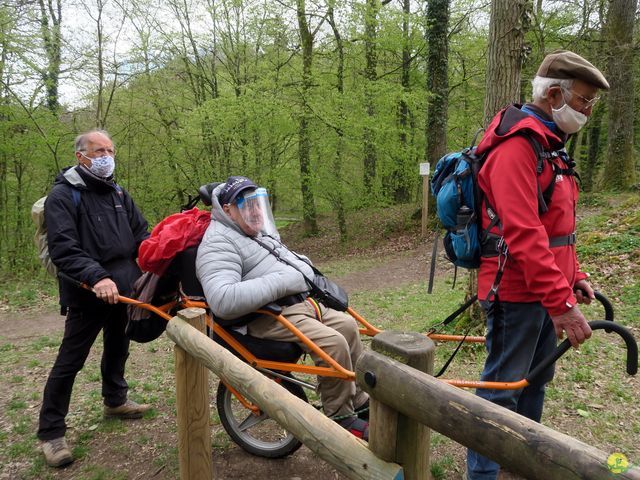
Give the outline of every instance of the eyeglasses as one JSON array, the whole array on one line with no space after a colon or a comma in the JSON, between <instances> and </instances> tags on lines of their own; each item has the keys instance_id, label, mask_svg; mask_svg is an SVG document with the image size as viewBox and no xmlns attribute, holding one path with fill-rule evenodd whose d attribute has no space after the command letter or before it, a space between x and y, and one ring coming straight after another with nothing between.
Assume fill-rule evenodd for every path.
<instances>
[{"instance_id":1,"label":"eyeglasses","mask_svg":"<svg viewBox=\"0 0 640 480\"><path fill-rule=\"evenodd\" d=\"M571 90L563 89L563 91L565 91L576 97L580 100L582 106L583 106L582 110L593 107L600 99L601 98L600 96L596 96L590 99L588 99L585 97Z\"/></svg>"}]
</instances>

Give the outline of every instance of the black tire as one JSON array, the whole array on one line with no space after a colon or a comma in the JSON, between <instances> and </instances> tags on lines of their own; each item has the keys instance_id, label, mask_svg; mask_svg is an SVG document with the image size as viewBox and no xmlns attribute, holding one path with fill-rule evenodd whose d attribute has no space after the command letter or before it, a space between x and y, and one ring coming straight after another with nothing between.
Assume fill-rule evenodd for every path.
<instances>
[{"instance_id":1,"label":"black tire","mask_svg":"<svg viewBox=\"0 0 640 480\"><path fill-rule=\"evenodd\" d=\"M217 389L216 401L219 418L226 432L234 441L238 445L246 451L254 455L267 458L280 458L290 455L301 447L302 443L263 412L261 416L257 417L242 405L235 396L221 381ZM303 389L298 385L285 381L281 384L293 394L307 402L307 398ZM249 426L242 426L246 421Z\"/></svg>"}]
</instances>

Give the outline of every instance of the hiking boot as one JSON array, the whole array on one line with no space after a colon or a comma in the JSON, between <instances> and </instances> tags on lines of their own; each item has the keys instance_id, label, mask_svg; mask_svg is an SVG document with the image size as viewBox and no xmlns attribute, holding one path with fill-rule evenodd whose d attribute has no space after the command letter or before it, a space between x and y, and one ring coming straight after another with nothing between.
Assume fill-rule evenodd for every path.
<instances>
[{"instance_id":1,"label":"hiking boot","mask_svg":"<svg viewBox=\"0 0 640 480\"><path fill-rule=\"evenodd\" d=\"M368 442L368 422L361 419L354 415L337 421L337 423L348 431L355 436L364 440Z\"/></svg>"},{"instance_id":2,"label":"hiking boot","mask_svg":"<svg viewBox=\"0 0 640 480\"><path fill-rule=\"evenodd\" d=\"M60 437L55 439L47 441L43 441L41 444L42 451L45 457L47 465L58 468L65 466L73 462L74 460L71 452L64 437Z\"/></svg>"},{"instance_id":3,"label":"hiking boot","mask_svg":"<svg viewBox=\"0 0 640 480\"><path fill-rule=\"evenodd\" d=\"M145 404L139 404L128 398L125 403L117 407L110 407L105 405L104 410L104 419L113 419L117 418L122 419L139 419L143 417L144 413L150 410L152 406Z\"/></svg>"}]
</instances>

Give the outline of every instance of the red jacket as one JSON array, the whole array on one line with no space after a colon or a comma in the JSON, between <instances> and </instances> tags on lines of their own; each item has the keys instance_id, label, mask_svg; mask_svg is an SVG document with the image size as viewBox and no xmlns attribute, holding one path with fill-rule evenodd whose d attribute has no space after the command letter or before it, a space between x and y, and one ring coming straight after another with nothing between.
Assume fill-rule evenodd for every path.
<instances>
[{"instance_id":1,"label":"red jacket","mask_svg":"<svg viewBox=\"0 0 640 480\"><path fill-rule=\"evenodd\" d=\"M578 188L574 177L569 175L558 175L555 179L556 184L546 213L538 214L538 181L543 191L553 179L552 168L545 159L542 174L537 174L537 157L529 141L524 137L514 133L525 131L536 138L545 149L558 150L564 146L563 139L539 119L520 111L519 106L510 106L495 116L478 148L478 154L491 150L479 174L478 183L489 202L495 208L503 228L493 227L492 233L503 234L510 253L499 288L498 295L501 300L513 302L541 302L552 317L563 313L577 303L572 289L576 281L586 278L586 274L580 272L574 245L549 248L549 238L569 235L576 230L576 209L578 197ZM486 298L496 276L498 257L482 258L480 266L478 292L479 298ZM484 205L482 211L482 224L484 229L490 223ZM555 158L554 162L561 168L568 168L561 159Z\"/></svg>"}]
</instances>

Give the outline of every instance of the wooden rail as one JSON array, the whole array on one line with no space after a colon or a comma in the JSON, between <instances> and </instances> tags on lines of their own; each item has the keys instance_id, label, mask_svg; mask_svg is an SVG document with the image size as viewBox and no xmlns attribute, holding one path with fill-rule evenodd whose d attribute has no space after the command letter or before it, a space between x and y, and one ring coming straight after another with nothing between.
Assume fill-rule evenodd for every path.
<instances>
[{"instance_id":1,"label":"wooden rail","mask_svg":"<svg viewBox=\"0 0 640 480\"><path fill-rule=\"evenodd\" d=\"M424 425L382 402L380 398L373 395L370 399L370 448L376 455L385 460L396 462L403 466L405 478L409 480L430 480L429 458L430 454L430 429ZM431 340L422 334L386 331L374 336L372 343L372 349L382 355L390 357L419 371L432 374L435 346Z\"/></svg>"},{"instance_id":2,"label":"wooden rail","mask_svg":"<svg viewBox=\"0 0 640 480\"><path fill-rule=\"evenodd\" d=\"M182 311L167 323L167 334L176 344L177 411L181 479L208 480L213 478L209 422L207 375L204 366L255 404L318 455L351 479L428 480L429 476L429 430L433 429L463 445L473 449L528 479L551 480L589 480L593 479L640 480L640 469L634 466L621 473L610 472L607 463L609 454L432 377L434 346L424 335L389 331L378 334L372 342L373 351L365 351L356 364L356 380L371 397L370 451L366 444L320 413L314 408L230 353L201 332L205 311L199 307Z\"/></svg>"},{"instance_id":3,"label":"wooden rail","mask_svg":"<svg viewBox=\"0 0 640 480\"><path fill-rule=\"evenodd\" d=\"M370 395L394 410L441 433L457 442L493 459L501 465L529 479L540 480L582 480L599 479L640 480L640 469L635 467L620 473L612 473L607 466L608 454L602 451L455 387L379 353L366 350L358 361L356 368L357 381Z\"/></svg>"},{"instance_id":4,"label":"wooden rail","mask_svg":"<svg viewBox=\"0 0 640 480\"><path fill-rule=\"evenodd\" d=\"M179 461L180 477L184 479L213 479L213 472L211 448L210 407L208 381L208 371L197 358L191 355L176 342L175 349L176 397ZM200 309L187 309L178 313L193 332L204 332L205 325L204 316L200 314Z\"/></svg>"},{"instance_id":5,"label":"wooden rail","mask_svg":"<svg viewBox=\"0 0 640 480\"><path fill-rule=\"evenodd\" d=\"M307 403L291 394L285 389L236 357L224 348L187 323L184 318L204 317L205 312L201 309L186 309L168 322L166 333L178 346L247 398L256 404L273 419L303 442L307 447L351 479L362 479L399 480L403 479L403 470L399 465L382 460L368 449L366 442L361 441ZM204 449L202 442L198 441L186 449L181 441L179 453L182 465L184 455L199 458L212 455L210 443ZM190 413L191 423L195 425L208 420L208 412L206 419L194 417L206 415L204 411ZM181 468L181 478L191 480L208 479L212 476L184 476ZM190 405L179 404L178 418L187 415L179 409L190 409ZM191 374L181 369L177 374Z\"/></svg>"}]
</instances>

